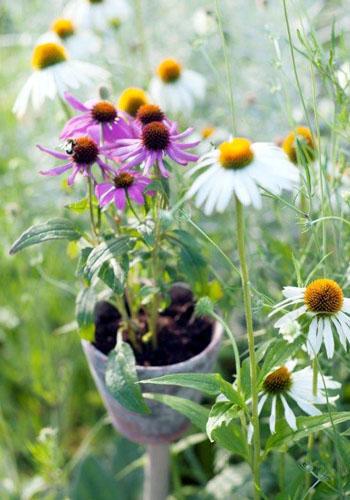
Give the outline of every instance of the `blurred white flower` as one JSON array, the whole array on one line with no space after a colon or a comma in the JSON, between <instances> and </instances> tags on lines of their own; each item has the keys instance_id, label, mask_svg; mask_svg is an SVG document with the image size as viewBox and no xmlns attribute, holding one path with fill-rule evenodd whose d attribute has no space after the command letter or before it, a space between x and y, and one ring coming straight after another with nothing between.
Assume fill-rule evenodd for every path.
<instances>
[{"instance_id":1,"label":"blurred white flower","mask_svg":"<svg viewBox=\"0 0 350 500\"><path fill-rule=\"evenodd\" d=\"M58 95L63 96L64 91L70 88L76 89L82 84L86 85L103 81L109 77L109 73L105 70L93 64L72 59L70 59L67 51L62 45L52 42L48 42L36 46L33 51L32 60L33 72L21 90L14 104L13 111L19 118L23 117L27 110L30 98L31 99L34 111L39 111L44 103L46 98L53 99Z\"/></svg>"},{"instance_id":2,"label":"blurred white flower","mask_svg":"<svg viewBox=\"0 0 350 500\"><path fill-rule=\"evenodd\" d=\"M194 30L198 35L203 36L210 34L216 31L216 23L215 14L212 10L203 8L198 8L195 12L193 16L193 20L192 21Z\"/></svg>"},{"instance_id":3,"label":"blurred white flower","mask_svg":"<svg viewBox=\"0 0 350 500\"><path fill-rule=\"evenodd\" d=\"M165 111L175 114L181 112L187 115L191 113L194 107L196 101L204 99L206 87L206 82L204 77L195 71L189 70L184 70L179 62L174 59L169 58L162 61L157 68L157 75L153 77L150 83L149 92L153 100Z\"/></svg>"},{"instance_id":4,"label":"blurred white flower","mask_svg":"<svg viewBox=\"0 0 350 500\"><path fill-rule=\"evenodd\" d=\"M302 333L300 325L297 321L293 320L283 324L279 329L279 333L283 336L284 340L288 342L289 343L293 343L296 338Z\"/></svg>"},{"instance_id":5,"label":"blurred white flower","mask_svg":"<svg viewBox=\"0 0 350 500\"><path fill-rule=\"evenodd\" d=\"M281 402L284 410L284 416L290 428L297 431L297 424L295 415L287 401L287 397L295 401L302 411L311 416L321 415L321 411L314 405L325 405L327 402L334 403L339 396L331 397L325 397L328 390L340 389L341 384L335 381L330 377L318 374L317 394L313 394L313 371L310 366L298 371L293 371L296 365L296 360L290 360L284 365L274 370L267 375L263 383L263 391L261 392L258 407L258 413L260 414L268 398L271 398L271 411L269 423L271 433L275 433L276 419L276 410L278 398ZM250 443L253 433L253 428L251 423L248 430L248 440Z\"/></svg>"},{"instance_id":6,"label":"blurred white flower","mask_svg":"<svg viewBox=\"0 0 350 500\"><path fill-rule=\"evenodd\" d=\"M341 86L343 90L348 90L348 88L350 80L350 62L346 62L341 65L340 69L336 73L338 80L339 85Z\"/></svg>"},{"instance_id":7,"label":"blurred white flower","mask_svg":"<svg viewBox=\"0 0 350 500\"><path fill-rule=\"evenodd\" d=\"M62 44L68 51L68 52L73 58L84 59L88 58L92 54L96 54L101 47L101 42L98 36L89 30L84 30L77 28L71 19L67 18L57 18L52 23L49 31L43 35L38 39L37 44L52 42L58 44Z\"/></svg>"},{"instance_id":8,"label":"blurred white flower","mask_svg":"<svg viewBox=\"0 0 350 500\"><path fill-rule=\"evenodd\" d=\"M189 171L189 176L204 168L206 169L193 183L188 193L188 197L196 196L196 206L201 207L204 203L204 214L209 215L214 211L223 212L227 207L233 195L237 196L241 203L247 206L252 204L256 208L261 208L261 197L258 186L262 187L275 194L279 194L282 189L292 190L299 180L299 171L288 159L285 153L278 147L271 143L252 143L246 138L234 138L229 142L225 142L201 157L197 165Z\"/></svg>"},{"instance_id":9,"label":"blurred white flower","mask_svg":"<svg viewBox=\"0 0 350 500\"><path fill-rule=\"evenodd\" d=\"M129 4L124 0L71 0L64 10L64 15L73 20L77 26L86 29L95 29L99 31L104 31L117 22L124 22L129 17L131 10Z\"/></svg>"}]
</instances>

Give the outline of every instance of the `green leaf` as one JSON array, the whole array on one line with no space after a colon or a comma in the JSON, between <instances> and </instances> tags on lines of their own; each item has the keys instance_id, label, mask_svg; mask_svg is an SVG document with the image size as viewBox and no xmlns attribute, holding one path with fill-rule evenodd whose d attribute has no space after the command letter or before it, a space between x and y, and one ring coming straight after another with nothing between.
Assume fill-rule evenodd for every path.
<instances>
[{"instance_id":1,"label":"green leaf","mask_svg":"<svg viewBox=\"0 0 350 500\"><path fill-rule=\"evenodd\" d=\"M206 262L202 256L201 247L191 234L181 229L177 229L168 233L167 236L172 242L177 244L180 248L181 270L183 275L184 275L193 282L201 282L206 279L205 273L206 267Z\"/></svg>"},{"instance_id":2,"label":"green leaf","mask_svg":"<svg viewBox=\"0 0 350 500\"><path fill-rule=\"evenodd\" d=\"M232 420L238 417L238 410L236 405L234 405L230 402L218 401L213 406L210 411L209 418L207 423L206 430L209 439L212 443L214 440L212 436L213 432L217 429L232 422Z\"/></svg>"},{"instance_id":3,"label":"green leaf","mask_svg":"<svg viewBox=\"0 0 350 500\"><path fill-rule=\"evenodd\" d=\"M79 333L81 337L91 342L94 340L95 333L94 314L94 310L97 298L93 289L89 287L86 287L81 290L78 295L76 301L76 317L79 328Z\"/></svg>"},{"instance_id":4,"label":"green leaf","mask_svg":"<svg viewBox=\"0 0 350 500\"><path fill-rule=\"evenodd\" d=\"M77 277L82 277L84 273L84 269L88 258L93 249L93 247L85 247L81 249L81 250L77 265L76 271L75 273Z\"/></svg>"},{"instance_id":5,"label":"green leaf","mask_svg":"<svg viewBox=\"0 0 350 500\"><path fill-rule=\"evenodd\" d=\"M131 249L133 242L129 236L123 236L116 238L112 238L103 242L95 248L93 250L88 257L85 268L85 276L90 280L96 275L97 275L104 263L114 258L120 263L123 256Z\"/></svg>"},{"instance_id":6,"label":"green leaf","mask_svg":"<svg viewBox=\"0 0 350 500\"><path fill-rule=\"evenodd\" d=\"M263 381L266 376L273 368L281 366L284 362L295 354L299 349L304 340L301 336L292 343L289 343L283 340L276 340L268 350L264 358L264 362L260 370L258 378L258 385L260 385Z\"/></svg>"},{"instance_id":7,"label":"green leaf","mask_svg":"<svg viewBox=\"0 0 350 500\"><path fill-rule=\"evenodd\" d=\"M131 411L142 414L149 414L150 411L143 399L141 390L138 381L135 358L132 349L129 344L123 341L119 335L115 349L111 351L108 357L105 379L107 387L116 400L124 407Z\"/></svg>"},{"instance_id":8,"label":"green leaf","mask_svg":"<svg viewBox=\"0 0 350 500\"><path fill-rule=\"evenodd\" d=\"M194 425L204 432L206 432L206 425L209 415L209 410L201 405L190 400L185 399L180 397L171 395L154 393L145 393L143 397L163 403L187 417Z\"/></svg>"},{"instance_id":9,"label":"green leaf","mask_svg":"<svg viewBox=\"0 0 350 500\"><path fill-rule=\"evenodd\" d=\"M146 380L142 380L141 383L145 383L163 385L174 385L198 390L205 394L212 396L216 396L222 393L232 402L241 406L243 403L239 395L229 382L225 381L219 373L179 373L177 374L172 374Z\"/></svg>"},{"instance_id":10,"label":"green leaf","mask_svg":"<svg viewBox=\"0 0 350 500\"><path fill-rule=\"evenodd\" d=\"M277 422L276 429L276 433L269 437L266 444L266 453L273 449L280 449L286 446L290 446L301 439L308 436L309 434L324 430L332 427L332 423L329 414L315 416L299 417L296 419L298 428L296 432L292 430L284 419ZM332 418L334 425L350 420L350 412L332 412Z\"/></svg>"},{"instance_id":11,"label":"green leaf","mask_svg":"<svg viewBox=\"0 0 350 500\"><path fill-rule=\"evenodd\" d=\"M76 229L70 220L61 218L57 218L32 226L23 233L14 243L10 250L10 254L12 255L27 247L47 241L52 240L68 240L70 241L79 239L81 235Z\"/></svg>"},{"instance_id":12,"label":"green leaf","mask_svg":"<svg viewBox=\"0 0 350 500\"><path fill-rule=\"evenodd\" d=\"M129 262L127 256L123 255L121 259L122 262L120 263L113 259L108 262L104 262L101 267L98 273L98 277L114 292L120 295L124 293L125 287L125 281Z\"/></svg>"},{"instance_id":13,"label":"green leaf","mask_svg":"<svg viewBox=\"0 0 350 500\"><path fill-rule=\"evenodd\" d=\"M242 457L246 460L248 460L248 448L247 441L242 431L240 426L232 422L227 425L222 426L215 429L211 432L211 436L218 445L230 451L231 453L236 454Z\"/></svg>"},{"instance_id":14,"label":"green leaf","mask_svg":"<svg viewBox=\"0 0 350 500\"><path fill-rule=\"evenodd\" d=\"M87 197L84 198L78 201L65 205L65 209L66 208L74 212L79 214L85 212L89 207L89 201Z\"/></svg>"}]
</instances>

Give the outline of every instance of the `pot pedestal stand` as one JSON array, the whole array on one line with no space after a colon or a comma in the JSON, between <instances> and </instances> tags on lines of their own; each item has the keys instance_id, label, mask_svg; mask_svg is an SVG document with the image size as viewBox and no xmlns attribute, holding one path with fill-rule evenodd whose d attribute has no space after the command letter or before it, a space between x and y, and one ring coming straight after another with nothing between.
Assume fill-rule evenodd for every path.
<instances>
[{"instance_id":1,"label":"pot pedestal stand","mask_svg":"<svg viewBox=\"0 0 350 500\"><path fill-rule=\"evenodd\" d=\"M105 385L105 373L107 357L86 340L82 340L82 346L87 359L90 371L107 410L113 426L121 434L130 440L147 446L147 462L145 467L144 500L165 500L168 492L169 474L169 444L179 438L189 425L188 420L182 415L165 405L155 401L146 401L152 413L148 415L136 414L122 407L110 393ZM146 380L170 374L183 373L205 373L212 372L219 350L223 334L223 329L219 323L214 323L211 343L200 353L185 361L171 365L163 366L137 366L137 373L139 380ZM142 384L142 392L169 394L199 402L201 396L198 391L177 386Z\"/></svg>"}]
</instances>

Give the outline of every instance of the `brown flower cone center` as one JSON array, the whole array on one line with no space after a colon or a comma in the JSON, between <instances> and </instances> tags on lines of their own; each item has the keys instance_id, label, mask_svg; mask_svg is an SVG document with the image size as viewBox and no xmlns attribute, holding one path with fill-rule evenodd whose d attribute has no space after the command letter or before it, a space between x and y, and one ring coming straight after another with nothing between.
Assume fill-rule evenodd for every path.
<instances>
[{"instance_id":1,"label":"brown flower cone center","mask_svg":"<svg viewBox=\"0 0 350 500\"><path fill-rule=\"evenodd\" d=\"M146 125L153 122L161 122L164 118L165 116L159 106L151 104L145 104L139 107L137 114L137 119L144 125Z\"/></svg>"},{"instance_id":2,"label":"brown flower cone center","mask_svg":"<svg viewBox=\"0 0 350 500\"><path fill-rule=\"evenodd\" d=\"M72 157L75 163L83 165L89 165L93 164L96 160L98 156L98 152L99 152L97 144L90 137L86 136L82 136L72 140Z\"/></svg>"},{"instance_id":3,"label":"brown flower cone center","mask_svg":"<svg viewBox=\"0 0 350 500\"><path fill-rule=\"evenodd\" d=\"M157 122L152 122L146 125L145 125L142 131L142 140L144 145L148 150L155 151L160 151L166 149L169 143L170 138L168 129L163 123Z\"/></svg>"},{"instance_id":4,"label":"brown flower cone center","mask_svg":"<svg viewBox=\"0 0 350 500\"><path fill-rule=\"evenodd\" d=\"M307 307L310 311L318 313L335 313L341 310L343 304L344 298L343 292L340 286L334 281L330 279L317 279L308 285L305 291L304 300Z\"/></svg>"},{"instance_id":5,"label":"brown flower cone center","mask_svg":"<svg viewBox=\"0 0 350 500\"><path fill-rule=\"evenodd\" d=\"M108 101L100 101L93 106L92 111L92 116L97 122L104 123L112 123L117 117L117 111L113 104Z\"/></svg>"},{"instance_id":6,"label":"brown flower cone center","mask_svg":"<svg viewBox=\"0 0 350 500\"><path fill-rule=\"evenodd\" d=\"M268 375L265 379L263 385L264 389L267 393L274 394L279 394L285 392L290 388L292 380L291 379L291 375L287 367L283 366Z\"/></svg>"}]
</instances>

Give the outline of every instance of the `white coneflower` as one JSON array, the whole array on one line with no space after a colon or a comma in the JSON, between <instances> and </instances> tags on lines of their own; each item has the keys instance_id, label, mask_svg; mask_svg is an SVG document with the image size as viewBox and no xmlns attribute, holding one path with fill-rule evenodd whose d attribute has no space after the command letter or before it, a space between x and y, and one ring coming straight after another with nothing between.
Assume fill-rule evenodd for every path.
<instances>
[{"instance_id":1,"label":"white coneflower","mask_svg":"<svg viewBox=\"0 0 350 500\"><path fill-rule=\"evenodd\" d=\"M63 14L73 19L77 26L88 29L95 29L99 31L104 31L118 22L124 22L129 17L131 10L129 4L124 0L72 0L66 7Z\"/></svg>"},{"instance_id":2,"label":"white coneflower","mask_svg":"<svg viewBox=\"0 0 350 500\"><path fill-rule=\"evenodd\" d=\"M101 42L98 36L93 33L89 30L85 30L79 29L71 19L67 18L57 18L51 23L50 30L39 38L37 43L40 44L48 42L51 42L63 45L67 49L69 54L74 58L83 59L87 58L90 54L96 54L99 50L101 46Z\"/></svg>"},{"instance_id":3,"label":"white coneflower","mask_svg":"<svg viewBox=\"0 0 350 500\"><path fill-rule=\"evenodd\" d=\"M286 364L275 369L268 374L264 380L263 385L263 389L259 396L258 410L259 416L268 399L271 399L271 411L269 421L269 425L271 433L275 433L277 406L279 400L282 405L285 418L288 424L293 430L297 430L297 426L295 414L289 404L288 400L292 399L299 407L303 412L311 416L320 415L321 411L314 405L322 405L327 404L327 397L329 403L334 403L338 396L328 397L328 390L340 389L341 383L334 381L331 377L318 375L317 394L313 393L313 371L309 366L298 371L293 371L296 365L296 361L290 360ZM250 424L248 431L248 440L251 441L253 429Z\"/></svg>"},{"instance_id":4,"label":"white coneflower","mask_svg":"<svg viewBox=\"0 0 350 500\"><path fill-rule=\"evenodd\" d=\"M277 313L292 305L299 305L298 308L283 315L274 325L276 328L280 328L287 323L304 315L308 319L307 348L310 357L313 359L321 349L322 343L325 344L326 352L328 358L332 358L334 353L334 346L333 329L337 332L340 342L346 350L346 341L350 342L350 299L344 297L342 288L333 280L324 278L315 280L305 287L284 287L283 295L287 298L276 305L270 315Z\"/></svg>"},{"instance_id":5,"label":"white coneflower","mask_svg":"<svg viewBox=\"0 0 350 500\"><path fill-rule=\"evenodd\" d=\"M197 72L190 70L184 70L179 62L174 59L170 58L162 61L157 68L157 75L153 77L150 83L149 91L152 98L164 111L175 114L181 112L188 115L193 109L196 101L203 99L205 95L206 83L205 78Z\"/></svg>"},{"instance_id":6,"label":"white coneflower","mask_svg":"<svg viewBox=\"0 0 350 500\"><path fill-rule=\"evenodd\" d=\"M339 84L343 90L349 90L350 76L350 63L348 62L344 62L339 69L336 74L338 79Z\"/></svg>"},{"instance_id":7,"label":"white coneflower","mask_svg":"<svg viewBox=\"0 0 350 500\"><path fill-rule=\"evenodd\" d=\"M70 88L77 88L82 84L88 84L104 80L109 77L109 73L105 70L93 64L72 59L70 59L67 51L62 45L51 42L47 42L36 46L33 51L32 60L33 72L21 90L17 98L13 108L14 113L20 118L25 114L31 97L31 99L34 110L37 111L41 108L46 98L54 99L57 94L62 96L64 91Z\"/></svg>"},{"instance_id":8,"label":"white coneflower","mask_svg":"<svg viewBox=\"0 0 350 500\"><path fill-rule=\"evenodd\" d=\"M204 214L209 215L215 210L222 212L226 209L231 199L235 194L243 205L252 205L257 208L261 208L261 197L258 186L262 187L275 194L280 193L281 189L292 190L299 178L298 170L288 159L284 152L278 147L271 143L251 143L247 138L236 138L222 144L201 157L197 165L190 171L189 175L205 168L205 172L198 176L192 185L188 193L189 197L196 196L195 200L198 207L204 205Z\"/></svg>"}]
</instances>

